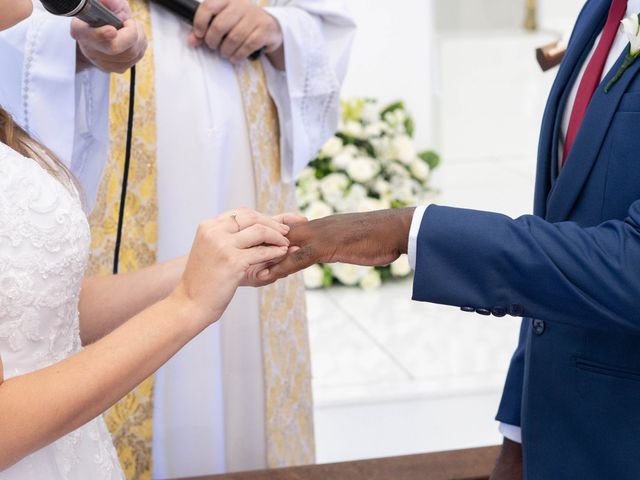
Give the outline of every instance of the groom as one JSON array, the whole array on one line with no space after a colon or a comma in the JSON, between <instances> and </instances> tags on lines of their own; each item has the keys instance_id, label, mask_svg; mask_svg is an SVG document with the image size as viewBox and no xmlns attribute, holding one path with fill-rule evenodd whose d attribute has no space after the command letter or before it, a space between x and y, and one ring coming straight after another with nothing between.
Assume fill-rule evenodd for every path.
<instances>
[{"instance_id":1,"label":"groom","mask_svg":"<svg viewBox=\"0 0 640 480\"><path fill-rule=\"evenodd\" d=\"M291 245L298 245L283 262L262 273L264 280L278 278L318 262L345 262L366 265L386 264L407 252L415 268L413 300L452 305L484 316L523 317L519 346L513 357L497 418L506 437L501 457L492 478L543 480L637 480L640 476L640 302L640 75L640 60L632 64L613 85L609 83L620 71L629 49L629 39L618 28L623 17L640 13L639 0L588 0L578 18L569 47L548 100L540 139L535 197L535 215L513 219L493 213L435 206L424 208L335 216L294 227L290 234Z\"/></svg>"}]
</instances>

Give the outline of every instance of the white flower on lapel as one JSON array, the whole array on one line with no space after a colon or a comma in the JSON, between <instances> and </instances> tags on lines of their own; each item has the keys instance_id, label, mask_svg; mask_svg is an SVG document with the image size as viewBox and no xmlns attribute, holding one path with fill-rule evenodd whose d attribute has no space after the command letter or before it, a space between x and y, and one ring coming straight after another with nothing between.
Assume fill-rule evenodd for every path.
<instances>
[{"instance_id":1,"label":"white flower on lapel","mask_svg":"<svg viewBox=\"0 0 640 480\"><path fill-rule=\"evenodd\" d=\"M634 14L629 16L622 20L622 31L627 37L630 43L630 51L631 55L638 55L640 52L640 20L638 14Z\"/></svg>"},{"instance_id":2,"label":"white flower on lapel","mask_svg":"<svg viewBox=\"0 0 640 480\"><path fill-rule=\"evenodd\" d=\"M640 14L633 14L622 20L621 25L622 32L626 35L629 41L629 49L622 65L616 74L606 86L605 91L607 94L611 89L622 77L626 71L628 69L634 64L640 54Z\"/></svg>"}]
</instances>

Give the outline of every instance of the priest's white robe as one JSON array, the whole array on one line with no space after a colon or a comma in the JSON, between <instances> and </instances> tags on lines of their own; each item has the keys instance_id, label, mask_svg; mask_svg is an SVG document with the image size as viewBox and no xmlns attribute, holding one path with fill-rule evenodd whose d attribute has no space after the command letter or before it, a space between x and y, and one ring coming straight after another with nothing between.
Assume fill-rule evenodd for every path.
<instances>
[{"instance_id":1,"label":"priest's white robe","mask_svg":"<svg viewBox=\"0 0 640 480\"><path fill-rule=\"evenodd\" d=\"M238 206L255 207L254 175L242 101L234 67L215 53L203 48L192 50L186 45L190 27L160 7L151 5L157 110L158 158L158 260L164 260L188 253L199 221ZM190 476L266 467L263 377L257 290L241 288L221 322L204 332L165 366L156 377L154 417L154 478ZM87 203L92 206L108 152L109 76L91 68L76 74L75 63L76 45L69 35L69 19L51 17L39 7L29 21L0 34L0 104L14 115L15 120L67 162L84 187ZM343 0L275 0L268 9L278 19L284 32L287 72L278 71L263 57L270 92L279 112L283 180L290 182L312 158L325 140L335 132L338 119L340 87L346 71L354 29Z\"/></svg>"}]
</instances>

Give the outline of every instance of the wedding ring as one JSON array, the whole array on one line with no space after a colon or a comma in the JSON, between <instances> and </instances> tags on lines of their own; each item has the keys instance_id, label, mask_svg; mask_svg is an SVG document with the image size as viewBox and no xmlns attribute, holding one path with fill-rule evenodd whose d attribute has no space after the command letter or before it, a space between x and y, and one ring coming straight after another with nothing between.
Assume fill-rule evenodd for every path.
<instances>
[{"instance_id":1,"label":"wedding ring","mask_svg":"<svg viewBox=\"0 0 640 480\"><path fill-rule=\"evenodd\" d=\"M238 220L238 215L236 214L232 214L231 217L233 219L237 226L239 233L241 230L241 226Z\"/></svg>"}]
</instances>

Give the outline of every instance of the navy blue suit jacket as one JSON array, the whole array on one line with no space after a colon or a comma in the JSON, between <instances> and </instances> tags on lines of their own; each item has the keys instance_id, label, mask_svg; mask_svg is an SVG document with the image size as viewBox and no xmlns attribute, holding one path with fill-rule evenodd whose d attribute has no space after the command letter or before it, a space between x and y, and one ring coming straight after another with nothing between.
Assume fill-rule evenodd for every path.
<instances>
[{"instance_id":1,"label":"navy blue suit jacket","mask_svg":"<svg viewBox=\"0 0 640 480\"><path fill-rule=\"evenodd\" d=\"M632 66L607 94L603 89L625 59L623 54L594 96L566 164L558 176L558 150L561 119L571 87L606 20L610 0L589 0L580 14L566 54L549 97L543 121L539 147L534 215L513 219L498 214L434 206L428 208L420 230L413 299L458 306L487 315L524 317L518 350L513 357L497 419L522 427L525 470L527 480L639 480L640 476L640 80L640 59Z\"/></svg>"}]
</instances>

